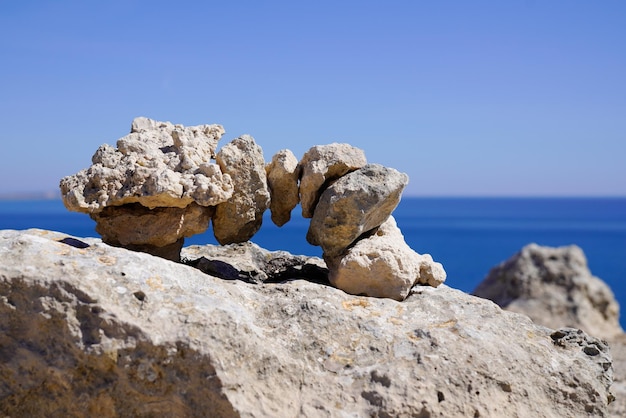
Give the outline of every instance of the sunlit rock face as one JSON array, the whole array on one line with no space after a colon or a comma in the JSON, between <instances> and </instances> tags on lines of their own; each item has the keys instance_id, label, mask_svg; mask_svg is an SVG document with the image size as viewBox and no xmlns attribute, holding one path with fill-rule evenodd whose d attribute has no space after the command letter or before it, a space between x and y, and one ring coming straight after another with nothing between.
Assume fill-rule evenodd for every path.
<instances>
[{"instance_id":1,"label":"sunlit rock face","mask_svg":"<svg viewBox=\"0 0 626 418\"><path fill-rule=\"evenodd\" d=\"M291 218L291 212L296 207L300 200L299 193L299 187L300 167L294 153L287 149L283 149L273 156L272 160L266 167L267 179L271 197L270 208L272 221L278 226L282 226L288 222Z\"/></svg>"},{"instance_id":2,"label":"sunlit rock face","mask_svg":"<svg viewBox=\"0 0 626 418\"><path fill-rule=\"evenodd\" d=\"M92 156L92 166L62 179L60 185L64 204L69 210L87 213L98 213L106 207L137 203L148 208L165 207L183 208L194 202L201 206L214 206L228 199L233 193L232 182L212 160L219 140L225 131L221 125L201 125L188 127L137 117L132 124L131 133L117 141L117 148L104 144Z\"/></svg>"},{"instance_id":3,"label":"sunlit rock face","mask_svg":"<svg viewBox=\"0 0 626 418\"><path fill-rule=\"evenodd\" d=\"M391 214L400 201L402 191L408 182L408 176L394 169L375 164L368 164L356 170L341 176L323 191L315 208L306 238L311 244L321 246L329 271L330 282L347 293L404 300L413 286L422 284L436 287L445 281L446 275L442 265L433 261L431 255L419 255L407 245Z\"/></svg>"},{"instance_id":4,"label":"sunlit rock face","mask_svg":"<svg viewBox=\"0 0 626 418\"><path fill-rule=\"evenodd\" d=\"M380 226L390 215L399 203L402 191L408 182L408 176L393 169L376 164L369 164L338 179L323 192L315 209L306 238L311 244L321 246L325 254L329 256L336 256L358 239L362 234Z\"/></svg>"},{"instance_id":5,"label":"sunlit rock face","mask_svg":"<svg viewBox=\"0 0 626 418\"><path fill-rule=\"evenodd\" d=\"M303 218L311 218L317 204L319 197L329 183L352 171L364 166L367 162L363 151L348 144L338 143L333 143L328 145L321 145L315 146L305 153L300 163L302 171L300 185L300 195L302 211Z\"/></svg>"},{"instance_id":6,"label":"sunlit rock face","mask_svg":"<svg viewBox=\"0 0 626 418\"><path fill-rule=\"evenodd\" d=\"M202 125L186 127L140 117L132 122L131 133L117 141L117 148L104 144L92 156L92 166L61 180L60 185L64 204L69 210L87 213L97 222L96 229L108 243L146 252L176 260L184 237L203 232L207 229L215 205L226 201L232 196L234 189L230 176L224 174L218 165L211 161L215 156L217 144L225 130L219 125Z\"/></svg>"},{"instance_id":7,"label":"sunlit rock face","mask_svg":"<svg viewBox=\"0 0 626 418\"><path fill-rule=\"evenodd\" d=\"M415 285L426 285L437 287L445 281L446 275L442 265L433 261L432 257L428 254L422 255L418 254L407 245L401 232L394 219L391 215L371 236L361 239L339 256L333 257L326 255L324 257L329 269L329 280L334 286L352 294L382 297L403 301Z\"/></svg>"},{"instance_id":8,"label":"sunlit rock face","mask_svg":"<svg viewBox=\"0 0 626 418\"><path fill-rule=\"evenodd\" d=\"M262 224L263 214L270 204L270 194L268 188L263 153L261 148L250 135L244 135L234 140L222 148L217 155L216 160L222 171L232 179L234 190L232 196L224 202L217 205L215 214L213 218L213 232L218 242L222 245L247 241L258 231Z\"/></svg>"},{"instance_id":9,"label":"sunlit rock face","mask_svg":"<svg viewBox=\"0 0 626 418\"><path fill-rule=\"evenodd\" d=\"M62 416L271 417L569 417L607 417L612 377L611 357L607 344L576 329L553 330L534 324L527 316L505 311L492 302L446 287L415 286L404 301L350 295L314 278L306 271L307 264L317 275L323 271L314 260L295 259L287 254L268 254L249 244L222 245L209 251L194 248L184 254L195 267L109 246L94 238L79 238L43 230L0 231L0 344L2 384L0 388L0 409L6 417L50 416L50 411L62 411ZM204 272L209 258L229 280ZM281 280L255 282L260 273L273 274L282 269Z\"/></svg>"},{"instance_id":10,"label":"sunlit rock face","mask_svg":"<svg viewBox=\"0 0 626 418\"><path fill-rule=\"evenodd\" d=\"M492 300L505 309L526 314L538 323L553 328L567 326L581 329L597 337L609 339L622 334L623 330L619 324L619 306L610 287L602 280L594 276L589 269L585 255L581 248L577 246L549 247L529 244L516 254L491 270L484 281L480 283L473 293L478 296Z\"/></svg>"}]
</instances>

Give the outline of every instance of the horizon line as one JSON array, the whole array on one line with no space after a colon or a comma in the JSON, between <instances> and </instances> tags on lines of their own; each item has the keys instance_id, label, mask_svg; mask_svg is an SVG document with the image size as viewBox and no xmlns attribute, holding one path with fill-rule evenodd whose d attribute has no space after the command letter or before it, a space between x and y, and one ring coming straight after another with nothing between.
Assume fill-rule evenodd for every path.
<instances>
[{"instance_id":1,"label":"horizon line","mask_svg":"<svg viewBox=\"0 0 626 418\"><path fill-rule=\"evenodd\" d=\"M544 194L514 194L510 195L502 194L503 195L495 194L424 194L406 193L401 198L443 199L543 199L541 198L550 199L626 199L626 194L588 195L582 194L578 195ZM0 193L0 201L14 201L37 200L61 200L61 196L60 192L54 192L50 191L46 192L14 192Z\"/></svg>"}]
</instances>

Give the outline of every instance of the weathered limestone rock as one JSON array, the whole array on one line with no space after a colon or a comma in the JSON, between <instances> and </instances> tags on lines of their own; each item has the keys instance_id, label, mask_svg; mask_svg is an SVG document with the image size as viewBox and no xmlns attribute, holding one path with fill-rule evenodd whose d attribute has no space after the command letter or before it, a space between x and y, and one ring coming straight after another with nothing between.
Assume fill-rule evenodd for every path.
<instances>
[{"instance_id":1,"label":"weathered limestone rock","mask_svg":"<svg viewBox=\"0 0 626 418\"><path fill-rule=\"evenodd\" d=\"M92 167L62 179L60 185L64 204L69 210L87 213L98 223L96 229L108 243L177 260L185 237L207 230L213 209L208 208L229 199L234 191L230 176L222 174L220 167L210 161L214 157L217 143L225 130L219 125L203 125L186 127L144 118L137 118L133 121L130 134L118 140L117 149L105 144L98 149L92 158Z\"/></svg>"},{"instance_id":2,"label":"weathered limestone rock","mask_svg":"<svg viewBox=\"0 0 626 418\"><path fill-rule=\"evenodd\" d=\"M626 416L626 334L621 334L608 341L613 359L614 379L611 390L615 397L615 401L609 405L609 416L614 417L622 417Z\"/></svg>"},{"instance_id":3,"label":"weathered limestone rock","mask_svg":"<svg viewBox=\"0 0 626 418\"><path fill-rule=\"evenodd\" d=\"M401 301L405 299L414 285L421 284L437 287L445 281L446 275L445 271L440 263L436 263L429 254L421 255L412 250L407 244L393 217L391 215L377 230L373 235L360 240L342 254L334 258L325 256L330 272L329 279L334 286L351 294L390 298Z\"/></svg>"},{"instance_id":4,"label":"weathered limestone rock","mask_svg":"<svg viewBox=\"0 0 626 418\"><path fill-rule=\"evenodd\" d=\"M183 208L156 208L152 210L137 204L107 207L92 216L97 223L96 230L105 242L112 242L118 246L123 246L135 244L145 244L160 247L166 245L179 239L181 235L188 236L203 232L207 229L211 216L212 208L205 208L193 203ZM172 229L170 225L175 225L177 229Z\"/></svg>"},{"instance_id":5,"label":"weathered limestone rock","mask_svg":"<svg viewBox=\"0 0 626 418\"><path fill-rule=\"evenodd\" d=\"M539 324L555 329L564 326L578 328L597 337L609 339L623 333L619 323L619 306L610 288L601 280L591 274L583 251L577 245L555 248L529 244L508 260L493 268L485 279L473 292L477 296L489 299L508 310L526 314Z\"/></svg>"},{"instance_id":6,"label":"weathered limestone rock","mask_svg":"<svg viewBox=\"0 0 626 418\"><path fill-rule=\"evenodd\" d=\"M0 413L7 416L82 416L205 416L208 410L215 417L339 416L552 417L606 416L612 369L606 344L583 333L565 329L556 332L532 323L526 316L504 311L491 302L446 287L416 287L404 302L355 296L306 280L290 280L274 284L257 284L215 278L191 267L147 255L108 246L95 239L78 239L47 231L0 231L0 377Z\"/></svg>"},{"instance_id":7,"label":"weathered limestone rock","mask_svg":"<svg viewBox=\"0 0 626 418\"><path fill-rule=\"evenodd\" d=\"M609 417L626 417L626 335L619 324L619 306L610 288L600 279L594 276L588 268L583 251L578 246L570 246L555 248L532 244L523 248L520 252L498 266L494 267L486 278L474 292L478 296L491 299L506 309L528 315L535 323L554 328L568 326L581 329L590 334L608 340L613 360L614 376L612 391L616 399L609 407Z\"/></svg>"},{"instance_id":8,"label":"weathered limestone rock","mask_svg":"<svg viewBox=\"0 0 626 418\"><path fill-rule=\"evenodd\" d=\"M369 164L357 170L345 175L336 181L323 192L316 207L307 235L308 243L321 246L326 256L333 258L337 256L354 242L363 234L381 225L390 215L399 203L402 191L408 182L408 176L394 169L375 164Z\"/></svg>"},{"instance_id":9,"label":"weathered limestone rock","mask_svg":"<svg viewBox=\"0 0 626 418\"><path fill-rule=\"evenodd\" d=\"M223 147L216 156L216 160L222 171L231 177L234 187L234 191L231 197L225 202L217 205L213 221L214 236L221 245L248 241L261 227L264 211L269 207L270 199L265 169L265 163L261 147L257 145L252 137L248 135L243 135Z\"/></svg>"},{"instance_id":10,"label":"weathered limestone rock","mask_svg":"<svg viewBox=\"0 0 626 418\"><path fill-rule=\"evenodd\" d=\"M208 227L214 208L206 208L193 203L183 208L161 208L149 209L139 204L131 204L106 207L101 211L90 215L97 223L96 230L101 236L103 240L111 245L120 246L137 251L145 252L175 261L180 260L180 250L183 244L183 238L204 232Z\"/></svg>"},{"instance_id":11,"label":"weathered limestone rock","mask_svg":"<svg viewBox=\"0 0 626 418\"><path fill-rule=\"evenodd\" d=\"M312 217L320 195L331 181L335 180L342 176L363 166L367 163L365 155L362 150L348 144L332 143L333 144L315 146L305 153L300 163L302 170L300 184L300 195L302 211L302 216L307 219Z\"/></svg>"},{"instance_id":12,"label":"weathered limestone rock","mask_svg":"<svg viewBox=\"0 0 626 418\"><path fill-rule=\"evenodd\" d=\"M202 125L189 127L137 117L133 122L131 133L117 141L117 149L105 144L98 149L92 159L92 167L62 179L60 185L64 204L69 210L87 213L96 213L109 206L119 206L132 203L138 203L148 208L163 207L183 208L194 202L202 206L213 206L228 199L232 195L233 187L229 177L223 175L217 166L209 161L214 157L216 145L225 130L219 125Z\"/></svg>"},{"instance_id":13,"label":"weathered limestone rock","mask_svg":"<svg viewBox=\"0 0 626 418\"><path fill-rule=\"evenodd\" d=\"M286 149L279 151L272 159L271 163L266 166L267 181L271 196L270 208L272 221L278 226L282 226L290 220L291 216L291 212L299 202L299 191L298 180L300 176L300 167L297 159L290 150Z\"/></svg>"}]
</instances>

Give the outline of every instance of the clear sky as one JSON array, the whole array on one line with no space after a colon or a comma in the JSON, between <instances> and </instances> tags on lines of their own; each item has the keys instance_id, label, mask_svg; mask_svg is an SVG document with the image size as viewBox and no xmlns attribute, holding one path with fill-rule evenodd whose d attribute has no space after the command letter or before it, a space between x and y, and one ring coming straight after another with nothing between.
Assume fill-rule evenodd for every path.
<instances>
[{"instance_id":1,"label":"clear sky","mask_svg":"<svg viewBox=\"0 0 626 418\"><path fill-rule=\"evenodd\" d=\"M406 195L537 196L626 195L626 0L408 1L132 1L58 1L4 0L0 2L0 194L57 190L59 178L89 166L95 148L127 134L133 117L142 116L189 125L220 122L227 129L221 145L242 134L251 134L262 147L267 161L281 148L289 148L299 157L313 145L344 141L365 150L368 160L396 168L410 175Z\"/></svg>"}]
</instances>

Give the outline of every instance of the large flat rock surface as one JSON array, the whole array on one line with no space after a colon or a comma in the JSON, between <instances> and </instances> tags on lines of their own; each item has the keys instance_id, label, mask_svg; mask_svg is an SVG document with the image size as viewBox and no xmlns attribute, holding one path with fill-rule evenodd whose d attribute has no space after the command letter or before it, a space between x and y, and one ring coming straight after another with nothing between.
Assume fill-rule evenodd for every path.
<instances>
[{"instance_id":1,"label":"large flat rock surface","mask_svg":"<svg viewBox=\"0 0 626 418\"><path fill-rule=\"evenodd\" d=\"M447 287L416 287L405 301L354 296L297 275L279 283L251 283L214 277L188 265L105 245L97 239L83 239L43 230L16 231L0 230L0 413L9 416L90 416L357 417L368 416L391 417L553 417L606 416L613 369L606 344L572 329L557 331L533 324L527 316L503 311L496 304Z\"/></svg>"}]
</instances>

